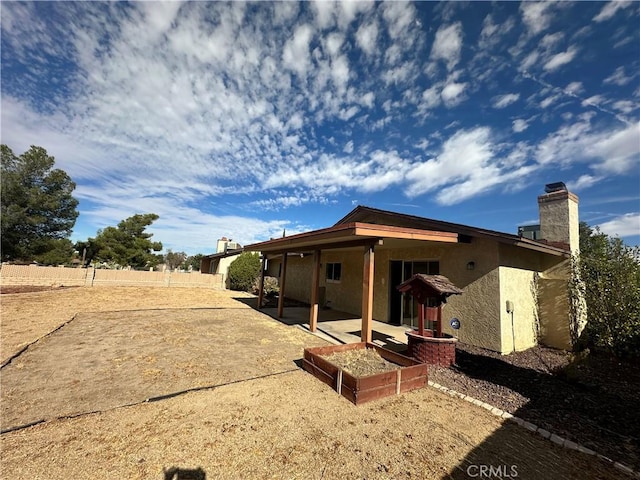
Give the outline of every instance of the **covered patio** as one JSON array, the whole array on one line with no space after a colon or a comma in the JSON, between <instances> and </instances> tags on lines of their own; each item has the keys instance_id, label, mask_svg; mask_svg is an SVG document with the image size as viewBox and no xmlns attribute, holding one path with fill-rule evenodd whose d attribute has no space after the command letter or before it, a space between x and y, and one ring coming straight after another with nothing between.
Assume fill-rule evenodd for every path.
<instances>
[{"instance_id":1,"label":"covered patio","mask_svg":"<svg viewBox=\"0 0 640 480\"><path fill-rule=\"evenodd\" d=\"M317 326L314 333L322 338L332 342L346 343L356 343L361 341L361 332L362 318L358 316L332 309L319 309L318 314ZM372 343L377 345L400 353L407 350L406 326L399 326L372 320ZM310 308L303 306L292 306L286 308L286 315L278 319L277 307L263 307L261 311L287 325L296 325L305 330L311 331L309 322L310 316Z\"/></svg>"},{"instance_id":2,"label":"covered patio","mask_svg":"<svg viewBox=\"0 0 640 480\"><path fill-rule=\"evenodd\" d=\"M331 322L335 334L342 336L347 334L355 338L359 332L360 342L374 342L373 295L375 264L375 249L386 242L413 241L448 243L459 243L459 235L455 233L357 222L338 224L332 227L275 239L246 246L245 251L262 252L262 265L259 292L258 309L264 304L262 297L266 263L269 259L280 258L281 262L278 303L274 317L283 320L285 307L287 272L287 260L290 255L313 255L311 277L310 308L294 313L300 316L307 315L309 331L316 332L319 328L317 324L330 325L321 318L326 315L340 315L340 312L328 313L320 308L320 278L322 253L331 250L350 250L355 255L363 255L361 315L349 318L335 319ZM393 329L388 337L404 342L404 327L396 327L380 322L375 322L376 326L375 332L384 335L387 328ZM340 327L338 332L338 321L347 321L351 322ZM287 318L291 318L291 309L296 307L287 307ZM354 328L359 323L359 329Z\"/></svg>"}]
</instances>

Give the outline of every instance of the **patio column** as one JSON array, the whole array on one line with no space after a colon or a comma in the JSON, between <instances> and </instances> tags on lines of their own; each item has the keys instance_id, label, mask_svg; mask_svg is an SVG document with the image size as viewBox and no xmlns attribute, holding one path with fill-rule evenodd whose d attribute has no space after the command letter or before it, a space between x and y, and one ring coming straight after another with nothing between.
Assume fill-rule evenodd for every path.
<instances>
[{"instance_id":1,"label":"patio column","mask_svg":"<svg viewBox=\"0 0 640 480\"><path fill-rule=\"evenodd\" d=\"M285 252L282 257L280 277L279 284L278 311L278 318L282 318L283 314L284 305L285 289L286 276L287 258L287 253Z\"/></svg>"},{"instance_id":2,"label":"patio column","mask_svg":"<svg viewBox=\"0 0 640 480\"><path fill-rule=\"evenodd\" d=\"M261 268L259 284L258 304L257 308L260 309L262 308L263 299L264 295L264 280L265 276L266 258L266 254L263 254L263 256L261 264Z\"/></svg>"},{"instance_id":3,"label":"patio column","mask_svg":"<svg viewBox=\"0 0 640 480\"><path fill-rule=\"evenodd\" d=\"M315 250L313 256L313 271L310 307L310 315L309 324L311 332L316 332L317 327L319 304L319 285L321 265L320 259L321 259L321 250Z\"/></svg>"},{"instance_id":4,"label":"patio column","mask_svg":"<svg viewBox=\"0 0 640 480\"><path fill-rule=\"evenodd\" d=\"M372 322L373 300L374 274L374 245L372 244L365 247L364 254L363 280L362 303L362 313L361 336L361 340L364 342L372 342Z\"/></svg>"}]
</instances>

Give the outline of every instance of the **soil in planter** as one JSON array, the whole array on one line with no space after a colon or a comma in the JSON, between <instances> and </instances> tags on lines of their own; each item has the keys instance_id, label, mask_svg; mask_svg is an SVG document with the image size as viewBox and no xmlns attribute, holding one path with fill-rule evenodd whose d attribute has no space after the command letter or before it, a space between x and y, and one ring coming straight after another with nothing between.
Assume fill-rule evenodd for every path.
<instances>
[{"instance_id":1,"label":"soil in planter","mask_svg":"<svg viewBox=\"0 0 640 480\"><path fill-rule=\"evenodd\" d=\"M342 369L355 377L363 377L394 370L397 370L401 366L383 359L376 350L368 348L363 348L334 353L323 357L328 361Z\"/></svg>"}]
</instances>

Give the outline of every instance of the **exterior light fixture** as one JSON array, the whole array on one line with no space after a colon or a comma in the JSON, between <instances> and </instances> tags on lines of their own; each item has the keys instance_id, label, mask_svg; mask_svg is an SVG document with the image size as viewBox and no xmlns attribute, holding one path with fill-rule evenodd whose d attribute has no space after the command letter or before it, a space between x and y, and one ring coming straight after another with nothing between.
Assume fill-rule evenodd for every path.
<instances>
[{"instance_id":1,"label":"exterior light fixture","mask_svg":"<svg viewBox=\"0 0 640 480\"><path fill-rule=\"evenodd\" d=\"M474 270L475 268L475 262L473 261L471 261L467 263L466 268L468 270Z\"/></svg>"}]
</instances>

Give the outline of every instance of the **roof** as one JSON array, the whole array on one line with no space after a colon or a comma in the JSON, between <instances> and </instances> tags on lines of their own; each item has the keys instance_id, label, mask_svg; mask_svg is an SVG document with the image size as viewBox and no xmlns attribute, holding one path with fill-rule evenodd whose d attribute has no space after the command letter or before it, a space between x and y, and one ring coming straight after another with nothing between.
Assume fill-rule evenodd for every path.
<instances>
[{"instance_id":1,"label":"roof","mask_svg":"<svg viewBox=\"0 0 640 480\"><path fill-rule=\"evenodd\" d=\"M569 249L539 241L524 238L517 235L501 232L460 224L411 215L378 209L365 206L358 206L334 225L352 222L365 222L373 224L379 224L408 227L419 229L429 229L447 232L454 232L459 234L461 242L468 242L474 237L487 238L503 243L547 253L558 256L570 255Z\"/></svg>"},{"instance_id":2,"label":"roof","mask_svg":"<svg viewBox=\"0 0 640 480\"><path fill-rule=\"evenodd\" d=\"M243 253L244 248L239 248L241 249L232 249L228 250L225 252L221 252L204 256L203 258L212 259L224 258L236 255Z\"/></svg>"},{"instance_id":3,"label":"roof","mask_svg":"<svg viewBox=\"0 0 640 480\"><path fill-rule=\"evenodd\" d=\"M260 251L265 253L308 252L318 249L345 248L376 243L385 238L405 239L454 243L458 243L458 235L453 232L445 232L394 226L356 222L342 224L327 228L284 237L245 246L245 251Z\"/></svg>"},{"instance_id":4,"label":"roof","mask_svg":"<svg viewBox=\"0 0 640 480\"><path fill-rule=\"evenodd\" d=\"M319 249L344 248L370 244L386 238L430 241L452 243L469 243L473 237L487 238L498 242L538 251L556 256L567 256L571 253L566 249L514 235L480 228L372 208L364 206L358 206L333 226L326 228L270 240L245 246L244 251L260 251L264 253L309 252Z\"/></svg>"},{"instance_id":5,"label":"roof","mask_svg":"<svg viewBox=\"0 0 640 480\"><path fill-rule=\"evenodd\" d=\"M429 288L438 294L448 296L454 294L461 294L464 292L454 285L447 277L440 275L415 274L396 288L402 292L410 290L415 286L421 284Z\"/></svg>"}]
</instances>

